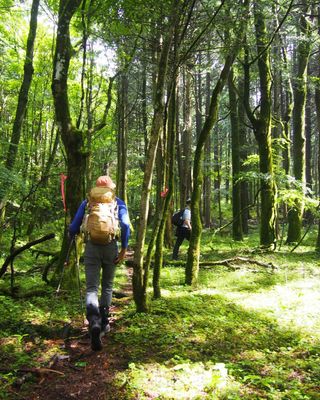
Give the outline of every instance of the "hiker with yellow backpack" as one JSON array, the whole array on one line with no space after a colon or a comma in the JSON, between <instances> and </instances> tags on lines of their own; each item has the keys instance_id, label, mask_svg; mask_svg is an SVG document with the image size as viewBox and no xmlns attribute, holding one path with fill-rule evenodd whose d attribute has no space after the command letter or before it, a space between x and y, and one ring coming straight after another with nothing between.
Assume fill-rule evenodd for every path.
<instances>
[{"instance_id":1,"label":"hiker with yellow backpack","mask_svg":"<svg viewBox=\"0 0 320 400\"><path fill-rule=\"evenodd\" d=\"M130 223L126 204L120 199L115 196L115 184L109 176L101 176L96 180L96 185L90 192L88 200L84 200L79 207L73 220L69 227L69 234L72 239L81 231L85 234L85 249L84 258L86 282L86 314L89 325L89 329L91 340L91 348L95 351L102 349L101 336L110 331L109 318L109 310L112 298L113 283L116 265L120 263L124 258L127 250L130 233ZM102 271L101 280L101 295L99 300L98 296L100 278L100 271ZM121 239L121 250L118 251L117 239Z\"/></svg>"}]
</instances>

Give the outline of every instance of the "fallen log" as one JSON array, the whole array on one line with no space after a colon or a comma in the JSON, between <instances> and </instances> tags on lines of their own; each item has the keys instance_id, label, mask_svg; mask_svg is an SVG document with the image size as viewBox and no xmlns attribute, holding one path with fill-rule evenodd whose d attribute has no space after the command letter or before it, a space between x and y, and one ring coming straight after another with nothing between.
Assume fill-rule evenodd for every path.
<instances>
[{"instance_id":1,"label":"fallen log","mask_svg":"<svg viewBox=\"0 0 320 400\"><path fill-rule=\"evenodd\" d=\"M205 261L199 262L199 267L206 268L208 268L220 265L228 267L228 268L237 269L233 264L245 263L249 264L256 265L267 268L271 268L272 270L279 269L279 267L270 262L269 263L256 260L249 258L239 256L231 258L222 260L214 261ZM183 266L185 265L185 261L169 261L166 263L175 266Z\"/></svg>"},{"instance_id":2,"label":"fallen log","mask_svg":"<svg viewBox=\"0 0 320 400\"><path fill-rule=\"evenodd\" d=\"M23 299L35 297L40 297L44 296L48 294L48 291L44 289L36 289L29 291L31 292L21 293L19 291L19 287L14 287L14 291L10 290L6 288L1 288L0 291L0 295L10 296L16 299Z\"/></svg>"},{"instance_id":3,"label":"fallen log","mask_svg":"<svg viewBox=\"0 0 320 400\"><path fill-rule=\"evenodd\" d=\"M39 239L30 242L16 249L7 257L2 266L0 272L0 278L4 275L9 265L14 259L17 255L35 245L54 238L56 234L53 233L46 235Z\"/></svg>"}]
</instances>

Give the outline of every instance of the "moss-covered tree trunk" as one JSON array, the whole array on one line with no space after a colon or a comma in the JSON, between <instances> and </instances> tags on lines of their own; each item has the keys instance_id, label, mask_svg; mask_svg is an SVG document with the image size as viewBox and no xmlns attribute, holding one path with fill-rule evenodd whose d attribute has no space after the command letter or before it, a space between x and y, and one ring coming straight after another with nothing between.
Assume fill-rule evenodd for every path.
<instances>
[{"instance_id":1,"label":"moss-covered tree trunk","mask_svg":"<svg viewBox=\"0 0 320 400\"><path fill-rule=\"evenodd\" d=\"M179 171L180 180L179 178L180 190L180 202L179 207L183 208L185 204L187 199L191 193L191 165L192 121L191 113L192 109L191 104L191 74L190 70L186 67L184 67L183 72L184 83L183 92L183 121L181 137L181 141L178 145L178 149L177 154L179 155L180 173Z\"/></svg>"},{"instance_id":2,"label":"moss-covered tree trunk","mask_svg":"<svg viewBox=\"0 0 320 400\"><path fill-rule=\"evenodd\" d=\"M161 221L157 235L155 255L153 274L153 288L154 298L161 298L160 279L160 275L163 264L163 249L166 224L167 219L174 188L174 172L175 150L175 138L176 134L175 130L176 126L176 90L175 77L173 81L169 105L168 119L167 150L166 158L168 165L168 178L167 183L168 191L167 196L163 198L164 203Z\"/></svg>"},{"instance_id":3,"label":"moss-covered tree trunk","mask_svg":"<svg viewBox=\"0 0 320 400\"><path fill-rule=\"evenodd\" d=\"M283 92L281 92L281 116L283 123L283 128L282 135L283 139L282 148L282 166L287 176L289 174L290 166L290 125L292 116L293 106L293 92L292 88L291 79L289 75L289 66L286 50L283 46L281 51L282 57L282 63L284 71L283 78Z\"/></svg>"},{"instance_id":4,"label":"moss-covered tree trunk","mask_svg":"<svg viewBox=\"0 0 320 400\"><path fill-rule=\"evenodd\" d=\"M20 87L18 99L9 146L5 162L5 166L9 171L13 170L18 152L18 148L20 140L22 127L27 107L29 91L31 84L34 70L33 67L34 43L36 37L39 0L33 0L31 8L29 31L27 41L26 52L24 64L24 70L22 82ZM5 195L6 197L6 192L5 188L9 186L10 178L3 186L2 190L0 192L0 208L1 212L0 219L4 220L4 206L6 202Z\"/></svg>"},{"instance_id":5,"label":"moss-covered tree trunk","mask_svg":"<svg viewBox=\"0 0 320 400\"><path fill-rule=\"evenodd\" d=\"M263 177L260 181L261 197L261 210L260 241L260 245L268 247L275 244L277 238L276 231L276 207L275 203L276 195L276 187L273 175L273 164L271 138L271 125L269 125L259 131L264 133L258 142L260 159L259 162L260 172Z\"/></svg>"},{"instance_id":6,"label":"moss-covered tree trunk","mask_svg":"<svg viewBox=\"0 0 320 400\"><path fill-rule=\"evenodd\" d=\"M247 169L247 166L243 165L244 161L247 159L248 153L247 125L245 108L244 107L243 101L238 101L237 112L238 118L239 140L240 152L239 150L240 162L240 167L241 173L245 173ZM248 234L249 230L248 221L250 216L249 213L249 184L247 180L242 179L240 183L241 210L241 223L243 234ZM244 88L244 81L242 77L238 81L238 90L241 99L243 98Z\"/></svg>"},{"instance_id":7,"label":"moss-covered tree trunk","mask_svg":"<svg viewBox=\"0 0 320 400\"><path fill-rule=\"evenodd\" d=\"M204 125L198 138L194 159L193 170L193 186L191 210L192 231L189 245L185 276L185 280L186 284L194 286L197 285L199 268L200 245L202 229L201 216L201 197L203 181L203 169L204 146L208 136L210 133L217 119L219 102L220 95L227 80L235 55L231 54L226 57L225 63L217 82L212 92L208 116L206 118Z\"/></svg>"},{"instance_id":8,"label":"moss-covered tree trunk","mask_svg":"<svg viewBox=\"0 0 320 400\"><path fill-rule=\"evenodd\" d=\"M204 167L204 174L203 197L203 220L205 228L210 228L212 220L211 215L211 205L212 183L212 159L211 155L212 151L212 133L210 133L206 141L205 146L205 150L204 160L205 158ZM207 71L206 76L205 101L206 113L207 116L209 112L210 103L211 91L211 76L210 71ZM210 58L207 54L207 62L210 63Z\"/></svg>"},{"instance_id":9,"label":"moss-covered tree trunk","mask_svg":"<svg viewBox=\"0 0 320 400\"><path fill-rule=\"evenodd\" d=\"M231 139L232 161L232 216L233 220L232 227L232 236L234 240L239 241L243 240L242 222L241 213L241 185L239 180L240 168L240 145L239 130L237 106L237 97L235 89L233 80L234 78L233 69L231 69L228 79L229 99L230 114L231 130Z\"/></svg>"},{"instance_id":10,"label":"moss-covered tree trunk","mask_svg":"<svg viewBox=\"0 0 320 400\"><path fill-rule=\"evenodd\" d=\"M268 36L266 28L265 16L259 4L254 4L254 13L256 44L258 56L258 65L260 88L260 111L259 118L256 118L250 109L249 104L249 70L247 65L245 69L245 102L247 114L253 126L255 137L258 143L259 159L259 170L261 175L260 184L261 197L260 230L260 245L266 247L275 245L276 239L276 187L274 179L271 134L271 112L272 108L271 91L270 51L267 46L268 42Z\"/></svg>"},{"instance_id":11,"label":"moss-covered tree trunk","mask_svg":"<svg viewBox=\"0 0 320 400\"><path fill-rule=\"evenodd\" d=\"M318 79L315 90L315 103L317 122L317 129L318 137L320 137L320 65L318 65L317 75ZM318 158L317 162L318 172L318 187L320 187L320 140L318 140ZM318 230L316 246L316 250L320 253L320 219L319 217L318 224ZM317 11L318 15L317 18L318 32L318 36L320 36L320 6L318 6ZM318 46L318 51L320 51L320 46Z\"/></svg>"},{"instance_id":12,"label":"moss-covered tree trunk","mask_svg":"<svg viewBox=\"0 0 320 400\"><path fill-rule=\"evenodd\" d=\"M69 66L72 52L70 40L70 21L80 4L82 0L60 0L59 9L59 14L53 70L52 87L56 118L57 123L60 130L62 140L66 154L67 179L66 184L66 202L67 208L65 228L76 213L78 207L84 196L84 184L87 156L84 150L84 134L73 125L70 114L68 95L68 86L67 86ZM65 229L59 262L55 273L60 273L65 260L68 247L67 229Z\"/></svg>"},{"instance_id":13,"label":"moss-covered tree trunk","mask_svg":"<svg viewBox=\"0 0 320 400\"><path fill-rule=\"evenodd\" d=\"M293 119L293 173L296 181L302 185L300 190L301 196L295 200L295 204L291 208L288 213L288 230L287 243L297 242L301 239L302 219L304 205L303 198L305 194L305 111L307 91L307 69L310 52L310 27L307 21L306 16L308 9L307 1L303 0L301 8L300 25L299 27L300 31L299 43L297 49L297 58L298 66L296 79L294 80L293 91L294 96Z\"/></svg>"},{"instance_id":14,"label":"moss-covered tree trunk","mask_svg":"<svg viewBox=\"0 0 320 400\"><path fill-rule=\"evenodd\" d=\"M127 170L128 166L127 159L128 126L128 80L127 73L125 72L119 76L118 85L118 108L117 106L118 114L118 128L117 145L118 159L119 161L117 167L117 193L120 198L127 202L127 193L126 189L127 185Z\"/></svg>"},{"instance_id":15,"label":"moss-covered tree trunk","mask_svg":"<svg viewBox=\"0 0 320 400\"><path fill-rule=\"evenodd\" d=\"M144 277L146 273L144 266L144 248L147 225L147 220L149 208L149 202L152 183L153 172L161 127L163 122L164 104L164 91L167 72L168 57L171 45L174 30L176 7L176 0L172 1L172 13L168 23L168 29L164 39L158 65L158 69L156 89L154 99L154 112L149 140L143 180L141 191L140 215L137 236L137 242L135 248L133 267L133 295L137 312L145 312L148 310L147 294L147 283L144 284Z\"/></svg>"}]
</instances>

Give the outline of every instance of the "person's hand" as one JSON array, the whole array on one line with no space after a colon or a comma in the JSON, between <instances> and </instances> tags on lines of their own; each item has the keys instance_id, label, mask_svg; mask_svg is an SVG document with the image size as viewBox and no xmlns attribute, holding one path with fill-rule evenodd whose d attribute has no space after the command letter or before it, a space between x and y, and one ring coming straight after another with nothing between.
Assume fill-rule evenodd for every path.
<instances>
[{"instance_id":1,"label":"person's hand","mask_svg":"<svg viewBox=\"0 0 320 400\"><path fill-rule=\"evenodd\" d=\"M115 264L118 264L123 261L124 258L126 254L126 249L124 248L122 248L119 253L117 257L114 261Z\"/></svg>"}]
</instances>

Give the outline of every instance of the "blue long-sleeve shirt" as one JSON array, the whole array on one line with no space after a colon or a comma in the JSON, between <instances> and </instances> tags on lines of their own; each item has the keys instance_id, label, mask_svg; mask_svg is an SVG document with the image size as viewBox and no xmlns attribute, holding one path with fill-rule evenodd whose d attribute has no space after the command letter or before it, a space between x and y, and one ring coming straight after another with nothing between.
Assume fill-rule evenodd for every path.
<instances>
[{"instance_id":1,"label":"blue long-sleeve shirt","mask_svg":"<svg viewBox=\"0 0 320 400\"><path fill-rule=\"evenodd\" d=\"M126 205L124 201L116 197L116 201L118 206L118 215L121 231L121 248L127 248L130 235L130 223L127 209ZM71 236L73 236L79 233L83 218L85 214L86 205L88 201L84 200L80 205L78 209L74 218L69 227L69 232Z\"/></svg>"}]
</instances>

